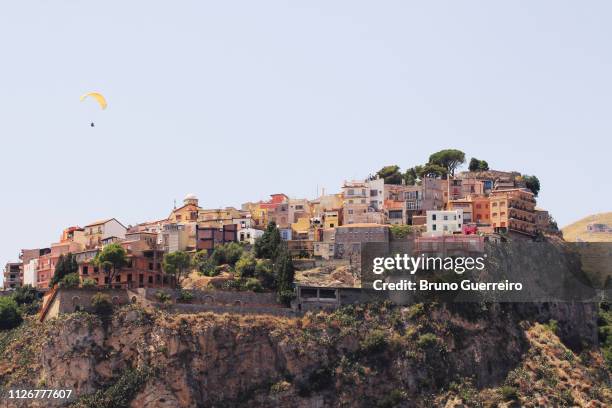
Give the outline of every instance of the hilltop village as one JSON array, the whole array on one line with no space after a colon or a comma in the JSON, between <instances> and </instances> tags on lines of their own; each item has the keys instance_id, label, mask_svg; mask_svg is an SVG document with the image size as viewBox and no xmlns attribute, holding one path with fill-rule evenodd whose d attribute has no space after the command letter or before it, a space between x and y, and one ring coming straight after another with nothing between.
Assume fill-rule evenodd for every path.
<instances>
[{"instance_id":1,"label":"hilltop village","mask_svg":"<svg viewBox=\"0 0 612 408\"><path fill-rule=\"evenodd\" d=\"M345 181L338 193L321 195L315 199L293 198L281 193L271 194L269 200L243 203L240 208L204 208L196 195L188 194L181 205L171 209L166 218L129 225L115 218L108 218L64 229L57 242L38 248L22 249L17 262L9 262L4 269L4 290L9 291L25 285L46 293L44 304L50 304L56 288L121 289L140 293L143 299L160 300L160 289L178 289L256 292L260 295L279 294L277 302L287 304L291 298L338 302L337 287L359 287L358 266L361 245L370 242L387 242L409 236L426 240L496 240L517 239L534 240L546 233L557 233L556 224L547 211L535 206L539 185L520 173L489 170L486 162L472 159L469 171L454 173L455 163L448 166L430 163L400 174L398 166L388 166L366 179ZM259 306L269 306L275 304L274 295L252 301ZM245 305L244 292L238 301L232 299L231 304ZM194 292L180 295L194 303ZM283 249L284 258L279 261L278 247ZM437 152L452 155L456 151ZM119 298L129 299L129 293Z\"/></svg>"}]
</instances>

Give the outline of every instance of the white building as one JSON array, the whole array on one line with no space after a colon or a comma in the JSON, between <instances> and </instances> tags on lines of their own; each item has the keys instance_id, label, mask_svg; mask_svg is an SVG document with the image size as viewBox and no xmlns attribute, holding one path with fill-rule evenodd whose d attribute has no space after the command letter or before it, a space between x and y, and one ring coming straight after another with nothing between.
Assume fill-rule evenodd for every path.
<instances>
[{"instance_id":1,"label":"white building","mask_svg":"<svg viewBox=\"0 0 612 408\"><path fill-rule=\"evenodd\" d=\"M427 233L432 236L436 236L448 234L452 234L456 232L461 232L463 224L463 209L450 210L452 211L435 210L427 211L426 216Z\"/></svg>"},{"instance_id":2,"label":"white building","mask_svg":"<svg viewBox=\"0 0 612 408\"><path fill-rule=\"evenodd\" d=\"M88 247L92 248L101 244L101 241L113 237L124 239L127 231L127 228L117 220L114 218L99 221L89 224L84 227L84 235Z\"/></svg>"},{"instance_id":3,"label":"white building","mask_svg":"<svg viewBox=\"0 0 612 408\"><path fill-rule=\"evenodd\" d=\"M36 287L38 279L38 264L39 258L35 258L31 260L26 264L24 264L24 276L23 285L31 285L32 287Z\"/></svg>"},{"instance_id":4,"label":"white building","mask_svg":"<svg viewBox=\"0 0 612 408\"><path fill-rule=\"evenodd\" d=\"M254 245L256 239L260 237L264 234L264 231L252 228L244 228L238 231L238 241L240 242L244 242L249 244Z\"/></svg>"}]
</instances>

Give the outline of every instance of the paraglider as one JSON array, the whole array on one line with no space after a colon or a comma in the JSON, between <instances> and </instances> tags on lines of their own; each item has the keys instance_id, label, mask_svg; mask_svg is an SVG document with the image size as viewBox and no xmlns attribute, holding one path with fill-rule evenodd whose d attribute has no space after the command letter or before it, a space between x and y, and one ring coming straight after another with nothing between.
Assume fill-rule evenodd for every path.
<instances>
[{"instance_id":1,"label":"paraglider","mask_svg":"<svg viewBox=\"0 0 612 408\"><path fill-rule=\"evenodd\" d=\"M95 92L91 92L85 94L81 96L80 100L81 102L90 97L94 98L98 103L101 109L105 110L107 106L107 102L105 98L102 94ZM90 127L95 127L95 126L94 122L91 122Z\"/></svg>"},{"instance_id":2,"label":"paraglider","mask_svg":"<svg viewBox=\"0 0 612 408\"><path fill-rule=\"evenodd\" d=\"M90 92L81 96L80 101L84 101L87 97L91 97L95 99L103 110L107 108L107 102L105 98L102 94L95 92Z\"/></svg>"}]
</instances>

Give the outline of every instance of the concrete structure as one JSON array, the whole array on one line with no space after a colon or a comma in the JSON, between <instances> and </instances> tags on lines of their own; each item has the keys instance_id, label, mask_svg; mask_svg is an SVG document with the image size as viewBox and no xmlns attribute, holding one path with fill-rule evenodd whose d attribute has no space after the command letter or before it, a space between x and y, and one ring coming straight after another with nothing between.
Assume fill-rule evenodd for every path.
<instances>
[{"instance_id":1,"label":"concrete structure","mask_svg":"<svg viewBox=\"0 0 612 408\"><path fill-rule=\"evenodd\" d=\"M23 286L23 266L22 262L8 262L5 266L3 273L3 283L4 289L14 289Z\"/></svg>"},{"instance_id":2,"label":"concrete structure","mask_svg":"<svg viewBox=\"0 0 612 408\"><path fill-rule=\"evenodd\" d=\"M221 227L222 228L206 227L197 227L197 238L196 251L205 251L211 254L216 246L232 242L237 242L238 238L237 231L238 229L236 224L228 224Z\"/></svg>"},{"instance_id":3,"label":"concrete structure","mask_svg":"<svg viewBox=\"0 0 612 408\"><path fill-rule=\"evenodd\" d=\"M314 257L329 260L335 257L335 241L320 241L314 243L313 254Z\"/></svg>"},{"instance_id":4,"label":"concrete structure","mask_svg":"<svg viewBox=\"0 0 612 408\"><path fill-rule=\"evenodd\" d=\"M488 197L482 196L472 196L470 198L472 202L472 211L473 209L472 217L472 221L481 224L490 224L490 201Z\"/></svg>"},{"instance_id":5,"label":"concrete structure","mask_svg":"<svg viewBox=\"0 0 612 408\"><path fill-rule=\"evenodd\" d=\"M612 233L612 226L602 223L589 223L586 228L587 232L596 233ZM544 210L540 210L538 211L542 211Z\"/></svg>"},{"instance_id":6,"label":"concrete structure","mask_svg":"<svg viewBox=\"0 0 612 408\"><path fill-rule=\"evenodd\" d=\"M459 233L462 231L463 219L463 209L457 209L455 210L449 210L445 211L441 210L435 211L427 211L426 215L427 217L427 234L431 236L436 236L448 234Z\"/></svg>"},{"instance_id":7,"label":"concrete structure","mask_svg":"<svg viewBox=\"0 0 612 408\"><path fill-rule=\"evenodd\" d=\"M368 223L373 223L382 224L384 220L383 205L384 207L384 180L380 179L365 181L345 181L342 187L343 201L343 224Z\"/></svg>"},{"instance_id":8,"label":"concrete structure","mask_svg":"<svg viewBox=\"0 0 612 408\"><path fill-rule=\"evenodd\" d=\"M389 242L389 226L385 225L369 223L364 223L360 224L351 224L338 227L335 234L335 258L348 259L358 263L361 252L361 244L369 242Z\"/></svg>"},{"instance_id":9,"label":"concrete structure","mask_svg":"<svg viewBox=\"0 0 612 408\"><path fill-rule=\"evenodd\" d=\"M260 237L264 234L263 230L252 228L245 228L239 230L237 236L238 242L245 243L252 245L254 245L256 239Z\"/></svg>"},{"instance_id":10,"label":"concrete structure","mask_svg":"<svg viewBox=\"0 0 612 408\"><path fill-rule=\"evenodd\" d=\"M163 250L167 253L191 250L195 249L196 245L196 235L197 223L186 224L170 223L163 226L163 230L159 235L158 243L161 245ZM191 242L191 235L193 235L193 242Z\"/></svg>"},{"instance_id":11,"label":"concrete structure","mask_svg":"<svg viewBox=\"0 0 612 408\"><path fill-rule=\"evenodd\" d=\"M30 262L23 264L23 285L29 285L33 287L37 287L38 277L38 265L39 259L35 258L28 261Z\"/></svg>"},{"instance_id":12,"label":"concrete structure","mask_svg":"<svg viewBox=\"0 0 612 408\"><path fill-rule=\"evenodd\" d=\"M495 190L490 194L491 210L491 223L494 228L495 232L506 232L510 231L518 233L532 236L536 234L537 230L535 222L535 209L536 201L532 192L526 189L518 188L513 189Z\"/></svg>"},{"instance_id":13,"label":"concrete structure","mask_svg":"<svg viewBox=\"0 0 612 408\"><path fill-rule=\"evenodd\" d=\"M463 213L463 224L474 222L473 211L473 204L472 200L465 198L461 198L463 199L458 199L449 201L449 210L457 210L461 209Z\"/></svg>"},{"instance_id":14,"label":"concrete structure","mask_svg":"<svg viewBox=\"0 0 612 408\"><path fill-rule=\"evenodd\" d=\"M84 239L86 243L86 248L94 248L101 245L102 240L112 237L116 237L122 239L124 238L127 231L126 227L114 218L109 218L111 219L102 220L89 224L84 227Z\"/></svg>"}]
</instances>

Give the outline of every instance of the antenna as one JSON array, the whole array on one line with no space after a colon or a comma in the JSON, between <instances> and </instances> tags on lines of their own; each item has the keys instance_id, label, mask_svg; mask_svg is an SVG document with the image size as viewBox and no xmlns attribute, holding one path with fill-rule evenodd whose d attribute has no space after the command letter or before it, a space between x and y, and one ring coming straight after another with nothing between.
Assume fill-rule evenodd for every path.
<instances>
[{"instance_id":1,"label":"antenna","mask_svg":"<svg viewBox=\"0 0 612 408\"><path fill-rule=\"evenodd\" d=\"M174 209L178 208L176 206L176 199L174 199Z\"/></svg>"}]
</instances>

